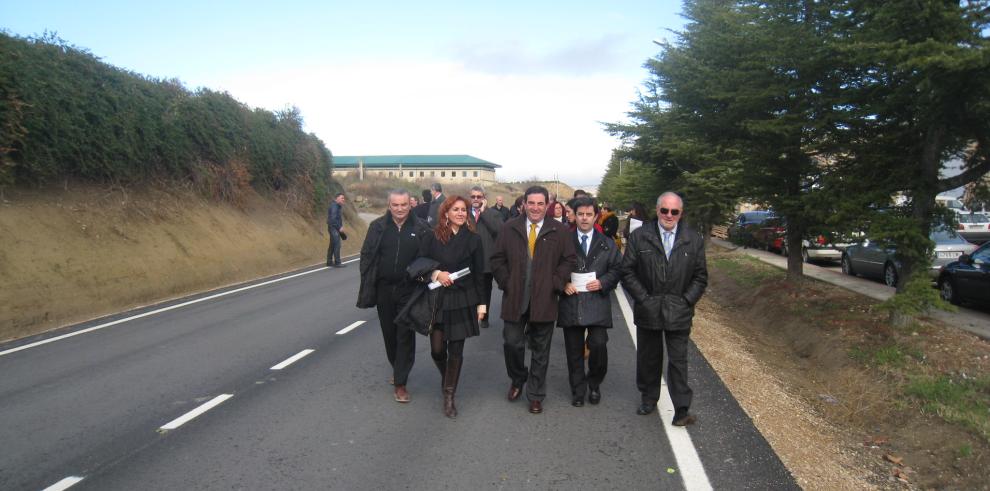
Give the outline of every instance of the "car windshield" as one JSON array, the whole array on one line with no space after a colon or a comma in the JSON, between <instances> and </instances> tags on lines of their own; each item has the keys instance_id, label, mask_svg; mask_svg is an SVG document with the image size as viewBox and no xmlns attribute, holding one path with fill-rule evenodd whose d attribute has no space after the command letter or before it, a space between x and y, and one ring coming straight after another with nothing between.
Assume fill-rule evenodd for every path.
<instances>
[{"instance_id":1,"label":"car windshield","mask_svg":"<svg viewBox=\"0 0 990 491\"><path fill-rule=\"evenodd\" d=\"M746 212L742 214L744 223L761 223L771 217L772 215L765 211L756 211L752 212Z\"/></svg>"},{"instance_id":2,"label":"car windshield","mask_svg":"<svg viewBox=\"0 0 990 491\"><path fill-rule=\"evenodd\" d=\"M969 224L978 223L985 223L990 222L990 218L983 214L977 213L971 214L962 214L957 217L959 223Z\"/></svg>"},{"instance_id":3,"label":"car windshield","mask_svg":"<svg viewBox=\"0 0 990 491\"><path fill-rule=\"evenodd\" d=\"M964 244L968 242L961 237L953 230L942 227L932 230L930 237L931 239L938 244Z\"/></svg>"}]
</instances>

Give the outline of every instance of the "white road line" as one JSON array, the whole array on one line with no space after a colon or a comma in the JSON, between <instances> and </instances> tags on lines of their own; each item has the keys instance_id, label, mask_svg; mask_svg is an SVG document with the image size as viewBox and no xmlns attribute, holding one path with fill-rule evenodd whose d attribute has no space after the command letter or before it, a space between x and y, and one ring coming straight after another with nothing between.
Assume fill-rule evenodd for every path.
<instances>
[{"instance_id":1,"label":"white road line","mask_svg":"<svg viewBox=\"0 0 990 491\"><path fill-rule=\"evenodd\" d=\"M306 349L272 367L271 366L271 370L280 370L286 367L308 355L316 351L312 349Z\"/></svg>"},{"instance_id":2,"label":"white road line","mask_svg":"<svg viewBox=\"0 0 990 491\"><path fill-rule=\"evenodd\" d=\"M74 485L83 480L83 477L71 476L65 478L54 484L44 489L43 491L62 491L67 489Z\"/></svg>"},{"instance_id":3,"label":"white road line","mask_svg":"<svg viewBox=\"0 0 990 491\"><path fill-rule=\"evenodd\" d=\"M665 379L662 379L658 413L677 463L679 472L684 482L685 488L690 491L705 491L713 489L688 432L685 427L676 427L671 424L674 412ZM635 346L637 342L636 328L633 322L633 312L621 286L617 286L615 291L620 308Z\"/></svg>"},{"instance_id":4,"label":"white road line","mask_svg":"<svg viewBox=\"0 0 990 491\"><path fill-rule=\"evenodd\" d=\"M366 321L361 320L363 321L357 321L346 327L337 332L336 335L341 335L346 334L366 322Z\"/></svg>"},{"instance_id":5,"label":"white road line","mask_svg":"<svg viewBox=\"0 0 990 491\"><path fill-rule=\"evenodd\" d=\"M218 396L176 419L160 427L160 430L168 431L173 430L179 427L204 413L209 410L225 401L233 396L233 394L222 394Z\"/></svg>"},{"instance_id":6,"label":"white road line","mask_svg":"<svg viewBox=\"0 0 990 491\"><path fill-rule=\"evenodd\" d=\"M3 351L0 351L0 356L9 354L87 333L133 320L154 315L187 306L271 284L302 276L327 269L329 269L326 266L307 271L228 291L166 307L110 322L33 343ZM343 263L346 264L359 260L356 258Z\"/></svg>"}]
</instances>

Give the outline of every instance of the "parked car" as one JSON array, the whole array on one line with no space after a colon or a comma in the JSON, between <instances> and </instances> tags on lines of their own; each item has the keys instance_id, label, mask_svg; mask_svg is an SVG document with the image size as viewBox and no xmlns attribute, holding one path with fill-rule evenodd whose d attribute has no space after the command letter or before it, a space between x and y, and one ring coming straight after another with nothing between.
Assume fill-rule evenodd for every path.
<instances>
[{"instance_id":1,"label":"parked car","mask_svg":"<svg viewBox=\"0 0 990 491\"><path fill-rule=\"evenodd\" d=\"M889 286L895 286L901 273L901 263L895 259L895 249L891 247L885 247L873 241L867 240L859 244L852 245L846 248L842 255L841 266L843 273L851 275L860 275L879 279ZM929 273L934 279L943 266L958 259L962 255L971 253L978 247L959 236L955 231L945 227L936 227L930 234L930 238L935 244Z\"/></svg>"},{"instance_id":2,"label":"parked car","mask_svg":"<svg viewBox=\"0 0 990 491\"><path fill-rule=\"evenodd\" d=\"M937 282L941 297L945 300L955 304L968 301L990 307L990 242L987 242L970 254L961 255L958 259L945 265L940 272Z\"/></svg>"},{"instance_id":3,"label":"parked car","mask_svg":"<svg viewBox=\"0 0 990 491\"><path fill-rule=\"evenodd\" d=\"M804 262L829 261L840 261L844 248L851 244L848 240L844 240L836 234L829 232L822 232L810 231L802 241L801 255ZM787 227L786 222L782 217L771 217L762 223L759 229L754 231L754 241L758 247L762 247L771 252L777 252L786 257L789 253L786 242Z\"/></svg>"},{"instance_id":4,"label":"parked car","mask_svg":"<svg viewBox=\"0 0 990 491\"><path fill-rule=\"evenodd\" d=\"M979 244L990 240L990 217L982 213L961 213L956 216L958 222L957 231L959 235L971 242Z\"/></svg>"},{"instance_id":5,"label":"parked car","mask_svg":"<svg viewBox=\"0 0 990 491\"><path fill-rule=\"evenodd\" d=\"M740 213L733 222L729 225L727 233L729 241L749 247L755 247L758 245L755 240L754 236L754 232L759 229L762 223L774 216L772 212L767 210L756 210L747 212Z\"/></svg>"}]
</instances>

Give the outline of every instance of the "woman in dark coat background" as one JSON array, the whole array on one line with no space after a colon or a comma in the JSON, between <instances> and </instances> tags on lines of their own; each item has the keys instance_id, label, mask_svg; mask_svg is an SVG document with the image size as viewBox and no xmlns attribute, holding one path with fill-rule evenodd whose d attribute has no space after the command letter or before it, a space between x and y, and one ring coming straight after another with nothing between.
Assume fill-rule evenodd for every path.
<instances>
[{"instance_id":1,"label":"woman in dark coat background","mask_svg":"<svg viewBox=\"0 0 990 491\"><path fill-rule=\"evenodd\" d=\"M441 283L445 289L442 294L440 312L430 335L431 354L441 374L444 397L444 414L453 419L457 414L454 399L462 364L464 340L469 337L479 335L479 320L484 316L486 306L482 303L484 256L481 238L467 220L469 205L467 200L460 196L452 196L443 203L438 211L438 222L432 234L421 242L420 257L428 257L440 263L438 269L432 273L432 279ZM450 274L465 268L470 268L470 275L451 281Z\"/></svg>"}]
</instances>

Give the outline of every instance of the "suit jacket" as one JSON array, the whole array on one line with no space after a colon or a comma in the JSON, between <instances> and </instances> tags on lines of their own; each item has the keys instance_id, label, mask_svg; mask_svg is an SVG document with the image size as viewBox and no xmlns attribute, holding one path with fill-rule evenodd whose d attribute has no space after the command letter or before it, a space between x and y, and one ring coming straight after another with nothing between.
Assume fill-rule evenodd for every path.
<instances>
[{"instance_id":1,"label":"suit jacket","mask_svg":"<svg viewBox=\"0 0 990 491\"><path fill-rule=\"evenodd\" d=\"M474 225L477 233L481 237L484 254L484 273L491 273L490 258L494 251L495 243L500 229L504 222L501 214L496 210L492 208L486 208L481 214L477 223L475 220L473 210L468 212L468 221Z\"/></svg>"},{"instance_id":2,"label":"suit jacket","mask_svg":"<svg viewBox=\"0 0 990 491\"><path fill-rule=\"evenodd\" d=\"M563 295L560 300L558 326L585 326L612 327L611 302L610 292L618 285L621 278L621 255L618 248L612 239L593 229L588 254L580 247L579 235L577 231L570 232L577 257L576 273L587 273L594 272L601 285L601 290L593 292L580 292L573 295Z\"/></svg>"},{"instance_id":3,"label":"suit jacket","mask_svg":"<svg viewBox=\"0 0 990 491\"><path fill-rule=\"evenodd\" d=\"M446 199L446 196L441 193L432 200L429 205L428 223L432 227L437 224L437 217L439 208Z\"/></svg>"},{"instance_id":4,"label":"suit jacket","mask_svg":"<svg viewBox=\"0 0 990 491\"><path fill-rule=\"evenodd\" d=\"M635 301L634 312L634 323L641 328L655 330L683 330L690 329L694 313L694 306L701 298L706 288L708 277L703 237L683 223L679 223L669 261L666 257L657 220L652 220L630 233L622 263L623 278L622 283Z\"/></svg>"},{"instance_id":5,"label":"suit jacket","mask_svg":"<svg viewBox=\"0 0 990 491\"><path fill-rule=\"evenodd\" d=\"M530 322L554 322L558 313L558 300L576 264L576 254L567 229L564 225L552 219L545 219L537 237L534 256L530 259L528 249L528 218L524 214L505 223L499 232L491 260L492 275L503 292L501 318L506 321L519 322L528 307Z\"/></svg>"}]
</instances>

